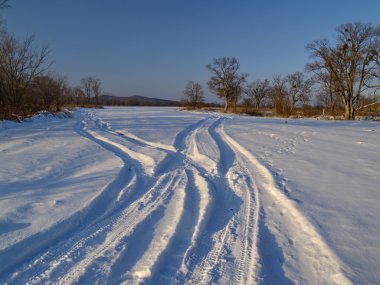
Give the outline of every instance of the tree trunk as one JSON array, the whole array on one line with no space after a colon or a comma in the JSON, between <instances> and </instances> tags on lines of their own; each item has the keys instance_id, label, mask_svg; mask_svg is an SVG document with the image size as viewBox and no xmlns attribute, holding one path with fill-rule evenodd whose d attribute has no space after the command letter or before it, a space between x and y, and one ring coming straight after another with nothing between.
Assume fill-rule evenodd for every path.
<instances>
[{"instance_id":1,"label":"tree trunk","mask_svg":"<svg viewBox=\"0 0 380 285\"><path fill-rule=\"evenodd\" d=\"M59 112L61 109L61 101L59 95L56 99L56 112Z\"/></svg>"},{"instance_id":2,"label":"tree trunk","mask_svg":"<svg viewBox=\"0 0 380 285\"><path fill-rule=\"evenodd\" d=\"M228 111L229 107L229 102L227 98L225 98L224 101L224 112L226 113Z\"/></svg>"},{"instance_id":3,"label":"tree trunk","mask_svg":"<svg viewBox=\"0 0 380 285\"><path fill-rule=\"evenodd\" d=\"M352 100L349 100L345 101L345 120L354 120L355 118L355 109L354 109Z\"/></svg>"}]
</instances>

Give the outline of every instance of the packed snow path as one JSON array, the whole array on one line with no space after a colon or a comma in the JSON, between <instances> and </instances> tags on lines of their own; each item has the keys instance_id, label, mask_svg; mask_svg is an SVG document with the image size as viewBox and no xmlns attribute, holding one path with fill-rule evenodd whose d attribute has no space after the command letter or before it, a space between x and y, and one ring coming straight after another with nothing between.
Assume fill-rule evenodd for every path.
<instances>
[{"instance_id":1,"label":"packed snow path","mask_svg":"<svg viewBox=\"0 0 380 285\"><path fill-rule=\"evenodd\" d=\"M34 233L0 250L0 283L15 284L258 284L351 284L343 268L343 264L325 241L316 228L279 186L272 172L261 162L259 158L226 132L225 125L229 118L215 114L207 114L188 125L178 132L172 145L142 138L122 128L116 128L110 122L91 111L81 109L75 116L74 132L119 159L122 163L113 178L96 195L77 211L61 219L42 231Z\"/></svg>"}]
</instances>

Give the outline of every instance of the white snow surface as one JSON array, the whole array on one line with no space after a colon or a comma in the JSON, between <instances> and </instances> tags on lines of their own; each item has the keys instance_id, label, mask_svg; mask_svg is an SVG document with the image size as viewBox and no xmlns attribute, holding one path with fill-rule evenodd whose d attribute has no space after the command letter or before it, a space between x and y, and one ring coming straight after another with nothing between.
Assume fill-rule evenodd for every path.
<instances>
[{"instance_id":1,"label":"white snow surface","mask_svg":"<svg viewBox=\"0 0 380 285\"><path fill-rule=\"evenodd\" d=\"M333 121L274 119L207 113L187 112L172 108L144 107L113 107L102 109L78 109L72 118L38 117L23 123L1 122L0 127L0 284L380 284L380 130L380 123L371 121Z\"/></svg>"}]
</instances>

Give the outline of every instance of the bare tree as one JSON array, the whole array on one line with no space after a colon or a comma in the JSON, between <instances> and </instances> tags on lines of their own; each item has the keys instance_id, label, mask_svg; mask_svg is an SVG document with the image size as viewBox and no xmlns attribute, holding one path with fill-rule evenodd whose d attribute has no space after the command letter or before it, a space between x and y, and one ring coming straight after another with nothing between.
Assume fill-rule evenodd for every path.
<instances>
[{"instance_id":1,"label":"bare tree","mask_svg":"<svg viewBox=\"0 0 380 285\"><path fill-rule=\"evenodd\" d=\"M74 87L72 91L75 102L76 105L83 106L85 104L85 100L86 96L84 92L81 87Z\"/></svg>"},{"instance_id":2,"label":"bare tree","mask_svg":"<svg viewBox=\"0 0 380 285\"><path fill-rule=\"evenodd\" d=\"M210 70L213 74L209 81L207 82L209 89L219 97L224 99L224 112L227 112L231 104L236 103L242 91L242 86L246 79L247 75L243 73L238 73L240 66L239 61L234 57L224 57L222 58L218 58L213 60L212 64L209 64L205 67Z\"/></svg>"},{"instance_id":3,"label":"bare tree","mask_svg":"<svg viewBox=\"0 0 380 285\"><path fill-rule=\"evenodd\" d=\"M93 79L92 88L95 100L95 103L98 107L100 103L100 102L99 98L101 90L101 83L100 79L94 78Z\"/></svg>"},{"instance_id":4,"label":"bare tree","mask_svg":"<svg viewBox=\"0 0 380 285\"><path fill-rule=\"evenodd\" d=\"M270 97L273 105L277 113L288 116L292 114L297 106L301 104L299 103L305 104L309 101L309 97L311 92L312 82L311 80L305 78L303 74L299 72L294 73L283 77L279 75L275 75L272 81L272 85L270 89Z\"/></svg>"},{"instance_id":5,"label":"bare tree","mask_svg":"<svg viewBox=\"0 0 380 285\"><path fill-rule=\"evenodd\" d=\"M241 103L242 108L243 106L243 111L246 113L248 113L252 105L252 100L250 98L246 97L244 98L243 99Z\"/></svg>"},{"instance_id":6,"label":"bare tree","mask_svg":"<svg viewBox=\"0 0 380 285\"><path fill-rule=\"evenodd\" d=\"M0 92L1 96L0 103L8 113L13 113L20 114L21 111L25 111L25 106L24 97L34 78L40 75L48 69L49 65L47 64L48 48L44 47L40 49L36 49L33 45L34 41L33 37L28 38L22 42L17 41L14 37L6 33L1 36L0 45Z\"/></svg>"},{"instance_id":7,"label":"bare tree","mask_svg":"<svg viewBox=\"0 0 380 285\"><path fill-rule=\"evenodd\" d=\"M58 74L56 75L53 76L53 77L55 84L55 91L53 95L54 97L55 108L55 112L57 112L61 110L62 104L63 95L67 85L67 80L65 76Z\"/></svg>"},{"instance_id":8,"label":"bare tree","mask_svg":"<svg viewBox=\"0 0 380 285\"><path fill-rule=\"evenodd\" d=\"M288 86L288 95L289 109L290 107L289 114L291 114L292 113L298 103L300 102L305 105L305 104L309 102L310 98L309 97L311 92L312 82L311 80L305 78L304 74L300 72L296 72L292 74L291 74L286 77L286 81Z\"/></svg>"},{"instance_id":9,"label":"bare tree","mask_svg":"<svg viewBox=\"0 0 380 285\"><path fill-rule=\"evenodd\" d=\"M268 98L270 89L270 84L268 80L267 80L262 81L258 80L253 82L247 86L244 91L245 93L254 105L255 109L258 110L261 106L264 101Z\"/></svg>"},{"instance_id":10,"label":"bare tree","mask_svg":"<svg viewBox=\"0 0 380 285\"><path fill-rule=\"evenodd\" d=\"M197 107L204 103L204 94L202 85L196 82L192 81L190 81L186 86L185 90L183 92L186 98L186 100L190 106Z\"/></svg>"},{"instance_id":11,"label":"bare tree","mask_svg":"<svg viewBox=\"0 0 380 285\"><path fill-rule=\"evenodd\" d=\"M322 78L322 84L324 89L327 96L326 101L327 105L325 106L329 109L331 114L334 114L336 110L339 105L340 99L339 94L340 96L339 86L338 82L332 77L327 74L324 74L324 78Z\"/></svg>"},{"instance_id":12,"label":"bare tree","mask_svg":"<svg viewBox=\"0 0 380 285\"><path fill-rule=\"evenodd\" d=\"M332 92L337 93L343 102L345 107L345 119L349 120L355 118L355 110L359 103L361 97L370 89L375 89L375 93L380 87L379 57L380 47L380 27L369 24L354 23L341 25L336 29L337 33L336 46L331 46L328 40L318 40L307 45L307 49L311 52L311 57L316 60L307 65L307 69L315 74L321 79L327 76Z\"/></svg>"},{"instance_id":13,"label":"bare tree","mask_svg":"<svg viewBox=\"0 0 380 285\"><path fill-rule=\"evenodd\" d=\"M89 76L85 78L82 78L81 81L81 89L82 89L85 96L89 103L92 96L92 78L93 77Z\"/></svg>"},{"instance_id":14,"label":"bare tree","mask_svg":"<svg viewBox=\"0 0 380 285\"><path fill-rule=\"evenodd\" d=\"M86 78L82 78L81 81L81 87L84 93L88 103L91 103L91 98L95 98L95 104L99 106L99 98L101 90L101 80L92 76L87 76Z\"/></svg>"},{"instance_id":15,"label":"bare tree","mask_svg":"<svg viewBox=\"0 0 380 285\"><path fill-rule=\"evenodd\" d=\"M278 114L287 114L288 112L287 92L285 79L282 76L278 75L274 75L272 80L271 85L269 96L271 100L271 104Z\"/></svg>"},{"instance_id":16,"label":"bare tree","mask_svg":"<svg viewBox=\"0 0 380 285\"><path fill-rule=\"evenodd\" d=\"M39 76L34 78L33 83L33 97L38 98L40 102L40 106L45 110L50 110L53 104L54 100L54 94L56 87L53 78L47 75L42 75L44 76Z\"/></svg>"},{"instance_id":17,"label":"bare tree","mask_svg":"<svg viewBox=\"0 0 380 285\"><path fill-rule=\"evenodd\" d=\"M314 76L315 83L319 83L318 93L317 94L317 98L319 106L323 107L323 112L328 111L331 115L335 115L338 110L341 106L341 102L339 88L336 83L327 73L322 73L318 76Z\"/></svg>"},{"instance_id":18,"label":"bare tree","mask_svg":"<svg viewBox=\"0 0 380 285\"><path fill-rule=\"evenodd\" d=\"M34 78L33 83L33 87L32 85L31 91L36 100L42 101L38 107L48 111L56 112L60 111L62 103L63 92L66 85L66 78L61 75L45 75L39 76ZM28 99L31 100L31 98Z\"/></svg>"}]
</instances>

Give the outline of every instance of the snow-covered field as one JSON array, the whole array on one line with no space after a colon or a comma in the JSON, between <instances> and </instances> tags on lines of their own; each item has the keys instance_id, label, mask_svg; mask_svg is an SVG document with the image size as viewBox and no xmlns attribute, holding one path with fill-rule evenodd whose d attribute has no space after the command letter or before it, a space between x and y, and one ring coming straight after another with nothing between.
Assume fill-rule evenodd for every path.
<instances>
[{"instance_id":1,"label":"snow-covered field","mask_svg":"<svg viewBox=\"0 0 380 285\"><path fill-rule=\"evenodd\" d=\"M78 110L73 118L42 118L20 124L6 122L0 124L0 284L242 284L380 284L380 123L367 121L344 122L330 121L269 119L216 114L183 112L173 108L107 108L100 110Z\"/></svg>"}]
</instances>

